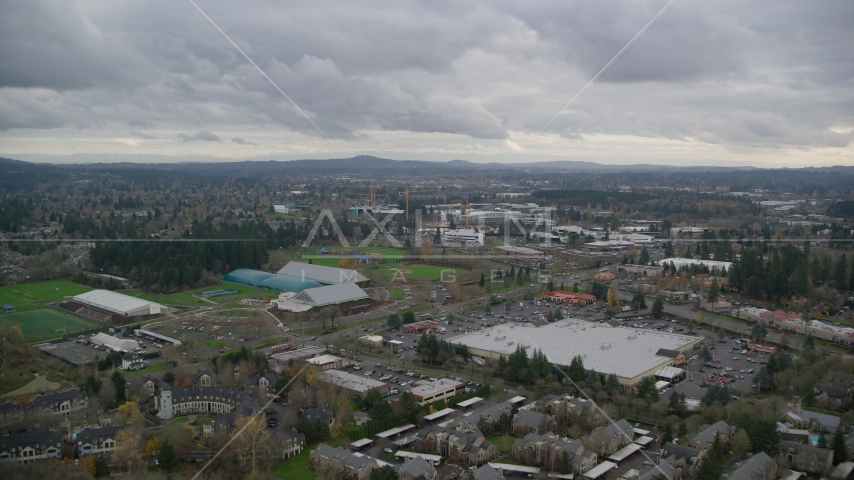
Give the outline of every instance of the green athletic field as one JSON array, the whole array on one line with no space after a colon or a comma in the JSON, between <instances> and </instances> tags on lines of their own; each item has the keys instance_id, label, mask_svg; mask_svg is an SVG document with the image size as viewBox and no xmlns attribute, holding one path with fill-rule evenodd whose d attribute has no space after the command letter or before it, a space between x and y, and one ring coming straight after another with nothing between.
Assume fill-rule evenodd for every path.
<instances>
[{"instance_id":1,"label":"green athletic field","mask_svg":"<svg viewBox=\"0 0 854 480\"><path fill-rule=\"evenodd\" d=\"M46 302L52 302L67 296L73 296L93 290L93 288L66 280L49 280L51 281L32 282L28 285L26 281L13 285L0 287L0 306L10 304L16 307L28 304Z\"/></svg>"},{"instance_id":2,"label":"green athletic field","mask_svg":"<svg viewBox=\"0 0 854 480\"><path fill-rule=\"evenodd\" d=\"M65 334L69 334L101 327L102 325L73 315L47 308L26 311L8 314L0 314L0 327L10 327L18 324L24 336L24 342L38 342L60 337ZM56 331L65 327L65 333Z\"/></svg>"}]
</instances>

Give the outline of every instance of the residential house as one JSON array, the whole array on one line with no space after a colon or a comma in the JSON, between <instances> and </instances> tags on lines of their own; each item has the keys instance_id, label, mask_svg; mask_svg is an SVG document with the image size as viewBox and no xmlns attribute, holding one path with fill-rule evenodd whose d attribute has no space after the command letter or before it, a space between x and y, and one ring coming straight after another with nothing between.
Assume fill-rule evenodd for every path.
<instances>
[{"instance_id":1,"label":"residential house","mask_svg":"<svg viewBox=\"0 0 854 480\"><path fill-rule=\"evenodd\" d=\"M366 412L358 411L353 413L352 417L356 424L358 426L362 425L370 421L370 417Z\"/></svg>"},{"instance_id":2,"label":"residential house","mask_svg":"<svg viewBox=\"0 0 854 480\"><path fill-rule=\"evenodd\" d=\"M682 477L693 476L702 458L704 452L691 447L668 442L663 445L659 452L659 460L668 463L676 469Z\"/></svg>"},{"instance_id":3,"label":"residential house","mask_svg":"<svg viewBox=\"0 0 854 480\"><path fill-rule=\"evenodd\" d=\"M802 428L817 432L823 432L834 433L840 425L840 417L832 415L806 410L801 410L797 412L794 410L787 412L787 419L791 424L797 428Z\"/></svg>"},{"instance_id":4,"label":"residential house","mask_svg":"<svg viewBox=\"0 0 854 480\"><path fill-rule=\"evenodd\" d=\"M791 441L780 441L780 451L777 458L780 462L788 468L812 474L823 475L832 464L833 460L833 451Z\"/></svg>"},{"instance_id":5,"label":"residential house","mask_svg":"<svg viewBox=\"0 0 854 480\"><path fill-rule=\"evenodd\" d=\"M461 430L447 427L433 426L417 431L414 446L417 451L446 457L459 464L466 465L480 465L490 460L494 457L496 450L495 446L486 440L483 434L478 430Z\"/></svg>"},{"instance_id":6,"label":"residential house","mask_svg":"<svg viewBox=\"0 0 854 480\"><path fill-rule=\"evenodd\" d=\"M28 409L44 411L57 415L67 416L74 412L80 411L86 409L88 405L88 395L84 390L72 389L67 391L40 396L30 400L28 405Z\"/></svg>"},{"instance_id":7,"label":"residential house","mask_svg":"<svg viewBox=\"0 0 854 480\"><path fill-rule=\"evenodd\" d=\"M681 472L669 463L661 460L657 465L646 467L646 470L638 475L637 480L658 480L662 474L669 480L681 480Z\"/></svg>"},{"instance_id":8,"label":"residential house","mask_svg":"<svg viewBox=\"0 0 854 480\"><path fill-rule=\"evenodd\" d=\"M491 466L486 463L472 472L465 472L460 476L460 480L506 480L504 476L499 473Z\"/></svg>"},{"instance_id":9,"label":"residential house","mask_svg":"<svg viewBox=\"0 0 854 480\"><path fill-rule=\"evenodd\" d=\"M595 451L599 456L607 457L615 453L619 450L633 441L634 437L634 429L630 423L625 419L621 419L615 423L600 427L592 431L590 435L584 437L583 441L587 449Z\"/></svg>"},{"instance_id":10,"label":"residential house","mask_svg":"<svg viewBox=\"0 0 854 480\"><path fill-rule=\"evenodd\" d=\"M448 437L447 442L447 457L450 461L463 465L471 465L475 466L484 464L490 460L495 456L496 450L495 446L485 438L480 431L473 431L469 432L451 432Z\"/></svg>"},{"instance_id":11,"label":"residential house","mask_svg":"<svg viewBox=\"0 0 854 480\"><path fill-rule=\"evenodd\" d=\"M62 438L60 434L56 432L50 431L48 432L30 432L22 434L4 436L0 437L0 462L16 462L20 464L33 463L38 461L61 458L61 450Z\"/></svg>"},{"instance_id":12,"label":"residential house","mask_svg":"<svg viewBox=\"0 0 854 480\"><path fill-rule=\"evenodd\" d=\"M418 479L429 480L438 480L439 476L433 465L422 457L418 456L419 457L412 458L401 467L398 473L400 480L414 480Z\"/></svg>"},{"instance_id":13,"label":"residential house","mask_svg":"<svg viewBox=\"0 0 854 480\"><path fill-rule=\"evenodd\" d=\"M161 379L151 374L147 374L144 376L138 378L140 379L135 381L141 381L143 386L148 393L149 397L155 398L159 396L160 391L170 388L168 384Z\"/></svg>"},{"instance_id":14,"label":"residential house","mask_svg":"<svg viewBox=\"0 0 854 480\"><path fill-rule=\"evenodd\" d=\"M830 384L819 383L814 386L815 398L817 405L824 407L838 408L851 394L850 388Z\"/></svg>"},{"instance_id":15,"label":"residential house","mask_svg":"<svg viewBox=\"0 0 854 480\"><path fill-rule=\"evenodd\" d=\"M286 459L299 454L305 449L306 445L305 435L296 431L295 429L289 429L282 426L279 426L270 430L271 438L275 439L282 438L283 440L282 459Z\"/></svg>"},{"instance_id":16,"label":"residential house","mask_svg":"<svg viewBox=\"0 0 854 480\"><path fill-rule=\"evenodd\" d=\"M731 480L776 480L778 468L776 461L764 452L760 452L743 461L741 466L732 471L728 477Z\"/></svg>"},{"instance_id":17,"label":"residential house","mask_svg":"<svg viewBox=\"0 0 854 480\"><path fill-rule=\"evenodd\" d=\"M89 455L108 455L116 449L116 435L125 426L105 426L97 428L87 428L77 433L75 437L75 453L77 458L82 458Z\"/></svg>"},{"instance_id":18,"label":"residential house","mask_svg":"<svg viewBox=\"0 0 854 480\"><path fill-rule=\"evenodd\" d=\"M207 369L202 369L199 373L192 377L193 384L203 387L208 387L213 386L219 384L219 375L212 371Z\"/></svg>"},{"instance_id":19,"label":"residential house","mask_svg":"<svg viewBox=\"0 0 854 480\"><path fill-rule=\"evenodd\" d=\"M564 419L568 423L579 421L584 428L592 429L597 428L608 423L607 419L604 415L596 406L593 402L585 399L577 398L567 395L548 395L542 399L535 402L533 409L537 411L551 415L558 421Z\"/></svg>"},{"instance_id":20,"label":"residential house","mask_svg":"<svg viewBox=\"0 0 854 480\"><path fill-rule=\"evenodd\" d=\"M495 426L502 414L513 415L513 404L507 401L501 403L485 408L474 411L471 415L455 419L457 429L463 431L469 431L479 429L479 423L482 418L488 426Z\"/></svg>"},{"instance_id":21,"label":"residential house","mask_svg":"<svg viewBox=\"0 0 854 480\"><path fill-rule=\"evenodd\" d=\"M318 420L326 422L330 429L334 420L334 415L332 411L323 407L319 407L317 408L308 408L300 410L300 415L304 416L312 426Z\"/></svg>"},{"instance_id":22,"label":"residential house","mask_svg":"<svg viewBox=\"0 0 854 480\"><path fill-rule=\"evenodd\" d=\"M380 466L375 459L364 455L357 455L342 447L331 447L325 444L321 444L310 452L310 467L323 478L346 478L350 480L365 480L370 477L370 472Z\"/></svg>"},{"instance_id":23,"label":"residential house","mask_svg":"<svg viewBox=\"0 0 854 480\"><path fill-rule=\"evenodd\" d=\"M276 385L279 379L278 375L274 373L266 373L263 375L258 375L254 376L250 379L250 383L253 387L257 387L270 398L274 397L278 393L275 388Z\"/></svg>"},{"instance_id":24,"label":"residential house","mask_svg":"<svg viewBox=\"0 0 854 480\"><path fill-rule=\"evenodd\" d=\"M687 445L697 449L705 451L710 448L716 437L719 437L722 445L726 446L728 444L732 434L734 433L734 428L722 421L720 421L712 425L702 425L699 430L699 433L693 434L689 434L687 438Z\"/></svg>"},{"instance_id":25,"label":"residential house","mask_svg":"<svg viewBox=\"0 0 854 480\"><path fill-rule=\"evenodd\" d=\"M529 433L522 438L515 440L512 449L512 456L518 461L530 465L538 465L543 466L550 470L555 470L561 462L564 452L568 454L573 466L573 471L578 474L585 472L597 465L599 456L593 451L585 448L583 442L579 439L568 441L559 438L551 433L544 435Z\"/></svg>"},{"instance_id":26,"label":"residential house","mask_svg":"<svg viewBox=\"0 0 854 480\"><path fill-rule=\"evenodd\" d=\"M7 402L0 405L0 426L6 426L22 420L23 418L23 408L20 404L12 402Z\"/></svg>"},{"instance_id":27,"label":"residential house","mask_svg":"<svg viewBox=\"0 0 854 480\"><path fill-rule=\"evenodd\" d=\"M556 427L556 421L549 415L526 409L521 409L514 416L512 422L512 429L515 435L522 435L530 433L542 434L552 430Z\"/></svg>"}]
</instances>

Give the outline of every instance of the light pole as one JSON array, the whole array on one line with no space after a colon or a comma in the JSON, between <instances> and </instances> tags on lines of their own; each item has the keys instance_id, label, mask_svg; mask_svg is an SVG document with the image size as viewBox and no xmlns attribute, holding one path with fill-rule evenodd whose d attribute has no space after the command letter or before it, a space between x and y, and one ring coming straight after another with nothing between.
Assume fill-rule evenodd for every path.
<instances>
[{"instance_id":1,"label":"light pole","mask_svg":"<svg viewBox=\"0 0 854 480\"><path fill-rule=\"evenodd\" d=\"M30 277L31 276L27 275L27 281L28 291L27 296L30 297L31 297L30 288Z\"/></svg>"}]
</instances>

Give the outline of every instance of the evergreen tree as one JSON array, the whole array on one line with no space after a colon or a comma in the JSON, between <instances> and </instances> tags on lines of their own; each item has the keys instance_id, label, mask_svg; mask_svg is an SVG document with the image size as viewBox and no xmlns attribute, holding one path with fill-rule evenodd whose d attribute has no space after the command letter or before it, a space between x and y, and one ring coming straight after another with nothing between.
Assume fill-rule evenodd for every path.
<instances>
[{"instance_id":1,"label":"evergreen tree","mask_svg":"<svg viewBox=\"0 0 854 480\"><path fill-rule=\"evenodd\" d=\"M612 396L620 392L621 388L617 375L613 373L608 376L607 382L605 384L605 389L608 394Z\"/></svg>"},{"instance_id":2,"label":"evergreen tree","mask_svg":"<svg viewBox=\"0 0 854 480\"><path fill-rule=\"evenodd\" d=\"M672 427L670 423L666 423L663 430L662 441L663 445L665 443L672 443L674 439L673 435L673 431Z\"/></svg>"},{"instance_id":3,"label":"evergreen tree","mask_svg":"<svg viewBox=\"0 0 854 480\"><path fill-rule=\"evenodd\" d=\"M847 290L848 270L846 255L843 253L839 258L834 268L833 277L837 290L843 292Z\"/></svg>"},{"instance_id":4,"label":"evergreen tree","mask_svg":"<svg viewBox=\"0 0 854 480\"><path fill-rule=\"evenodd\" d=\"M773 458L779 452L779 434L776 427L776 422L772 420L763 420L756 418L749 418L745 423L744 428L750 439L753 453L757 453L763 451Z\"/></svg>"},{"instance_id":5,"label":"evergreen tree","mask_svg":"<svg viewBox=\"0 0 854 480\"><path fill-rule=\"evenodd\" d=\"M802 349L807 351L811 351L815 350L816 347L815 340L812 334L808 333L803 343L802 348Z\"/></svg>"},{"instance_id":6,"label":"evergreen tree","mask_svg":"<svg viewBox=\"0 0 854 480\"><path fill-rule=\"evenodd\" d=\"M678 438L681 439L686 439L688 434L687 427L688 426L684 423L686 422L681 422L679 426L678 433Z\"/></svg>"},{"instance_id":7,"label":"evergreen tree","mask_svg":"<svg viewBox=\"0 0 854 480\"><path fill-rule=\"evenodd\" d=\"M182 465L172 445L168 440L164 440L158 452L157 456L158 466L167 472L177 470Z\"/></svg>"},{"instance_id":8,"label":"evergreen tree","mask_svg":"<svg viewBox=\"0 0 854 480\"><path fill-rule=\"evenodd\" d=\"M753 379L753 384L758 386L759 390L770 389L772 386L772 380L768 370L766 366L762 366L756 374Z\"/></svg>"},{"instance_id":9,"label":"evergreen tree","mask_svg":"<svg viewBox=\"0 0 854 480\"><path fill-rule=\"evenodd\" d=\"M720 470L724 459L724 450L719 436L716 435L711 447L701 461L694 478L696 480L717 480L721 474Z\"/></svg>"},{"instance_id":10,"label":"evergreen tree","mask_svg":"<svg viewBox=\"0 0 854 480\"><path fill-rule=\"evenodd\" d=\"M94 461L95 471L94 476L95 478L108 477L109 475L109 471L107 463L103 456L97 456Z\"/></svg>"},{"instance_id":11,"label":"evergreen tree","mask_svg":"<svg viewBox=\"0 0 854 480\"><path fill-rule=\"evenodd\" d=\"M486 283L485 276L483 272L482 271L478 284L480 287L484 287Z\"/></svg>"},{"instance_id":12,"label":"evergreen tree","mask_svg":"<svg viewBox=\"0 0 854 480\"><path fill-rule=\"evenodd\" d=\"M653 318L660 319L664 317L664 304L662 299L656 298L653 304L652 311Z\"/></svg>"},{"instance_id":13,"label":"evergreen tree","mask_svg":"<svg viewBox=\"0 0 854 480\"><path fill-rule=\"evenodd\" d=\"M826 436L823 434L819 434L819 438L816 444L816 447L824 449L827 449L828 447Z\"/></svg>"},{"instance_id":14,"label":"evergreen tree","mask_svg":"<svg viewBox=\"0 0 854 480\"><path fill-rule=\"evenodd\" d=\"M833 438L833 453L834 451L833 461L834 465L838 465L839 463L847 461L848 457L848 452L847 447L845 442L845 438L842 432L841 428L837 428Z\"/></svg>"},{"instance_id":15,"label":"evergreen tree","mask_svg":"<svg viewBox=\"0 0 854 480\"><path fill-rule=\"evenodd\" d=\"M585 367L584 367L582 358L579 356L575 356L572 360L568 371L568 375L570 379L578 385L585 380L587 375Z\"/></svg>"},{"instance_id":16,"label":"evergreen tree","mask_svg":"<svg viewBox=\"0 0 854 480\"><path fill-rule=\"evenodd\" d=\"M111 376L110 379L115 389L116 399L119 404L123 403L125 399L126 380L119 370L115 370Z\"/></svg>"}]
</instances>

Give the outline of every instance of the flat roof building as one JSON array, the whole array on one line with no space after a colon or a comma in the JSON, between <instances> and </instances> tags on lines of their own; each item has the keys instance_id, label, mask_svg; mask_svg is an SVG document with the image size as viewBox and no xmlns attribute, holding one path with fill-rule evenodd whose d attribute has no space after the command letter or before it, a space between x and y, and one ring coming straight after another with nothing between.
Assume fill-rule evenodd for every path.
<instances>
[{"instance_id":1,"label":"flat roof building","mask_svg":"<svg viewBox=\"0 0 854 480\"><path fill-rule=\"evenodd\" d=\"M89 339L90 342L96 345L102 345L114 351L126 353L131 351L135 348L139 347L139 344L133 340L122 339L103 333L99 333Z\"/></svg>"},{"instance_id":2,"label":"flat roof building","mask_svg":"<svg viewBox=\"0 0 854 480\"><path fill-rule=\"evenodd\" d=\"M322 372L317 375L318 380L335 385L359 396L363 396L371 389L375 388L382 393L389 391L389 384L361 375L355 375L335 369L330 369Z\"/></svg>"},{"instance_id":3,"label":"flat roof building","mask_svg":"<svg viewBox=\"0 0 854 480\"><path fill-rule=\"evenodd\" d=\"M565 366L570 364L574 356L581 355L585 368L606 374L615 373L623 386L635 386L644 376L652 376L662 367L674 365L676 360L670 357L658 355L659 348L684 352L690 350L700 341L698 337L622 327L615 327L574 319L566 319L538 328L516 323L500 324L481 330L448 339L451 343L466 345L471 353L497 360L501 355L508 356L515 351L517 344L526 347L529 352L536 348L541 349L552 363Z\"/></svg>"},{"instance_id":4,"label":"flat roof building","mask_svg":"<svg viewBox=\"0 0 854 480\"><path fill-rule=\"evenodd\" d=\"M327 354L307 359L306 363L316 366L322 371L341 368L344 366L344 359L337 356Z\"/></svg>"},{"instance_id":5,"label":"flat roof building","mask_svg":"<svg viewBox=\"0 0 854 480\"><path fill-rule=\"evenodd\" d=\"M419 381L416 387L412 388L410 391L416 402L422 405L434 402L438 400L444 400L450 398L459 393L463 392L465 384L457 381L443 378L439 378L434 380L429 380Z\"/></svg>"},{"instance_id":6,"label":"flat roof building","mask_svg":"<svg viewBox=\"0 0 854 480\"><path fill-rule=\"evenodd\" d=\"M73 301L89 307L108 312L115 315L126 316L133 316L161 314L161 305L153 302L106 290L94 290L89 292L74 296Z\"/></svg>"}]
</instances>

